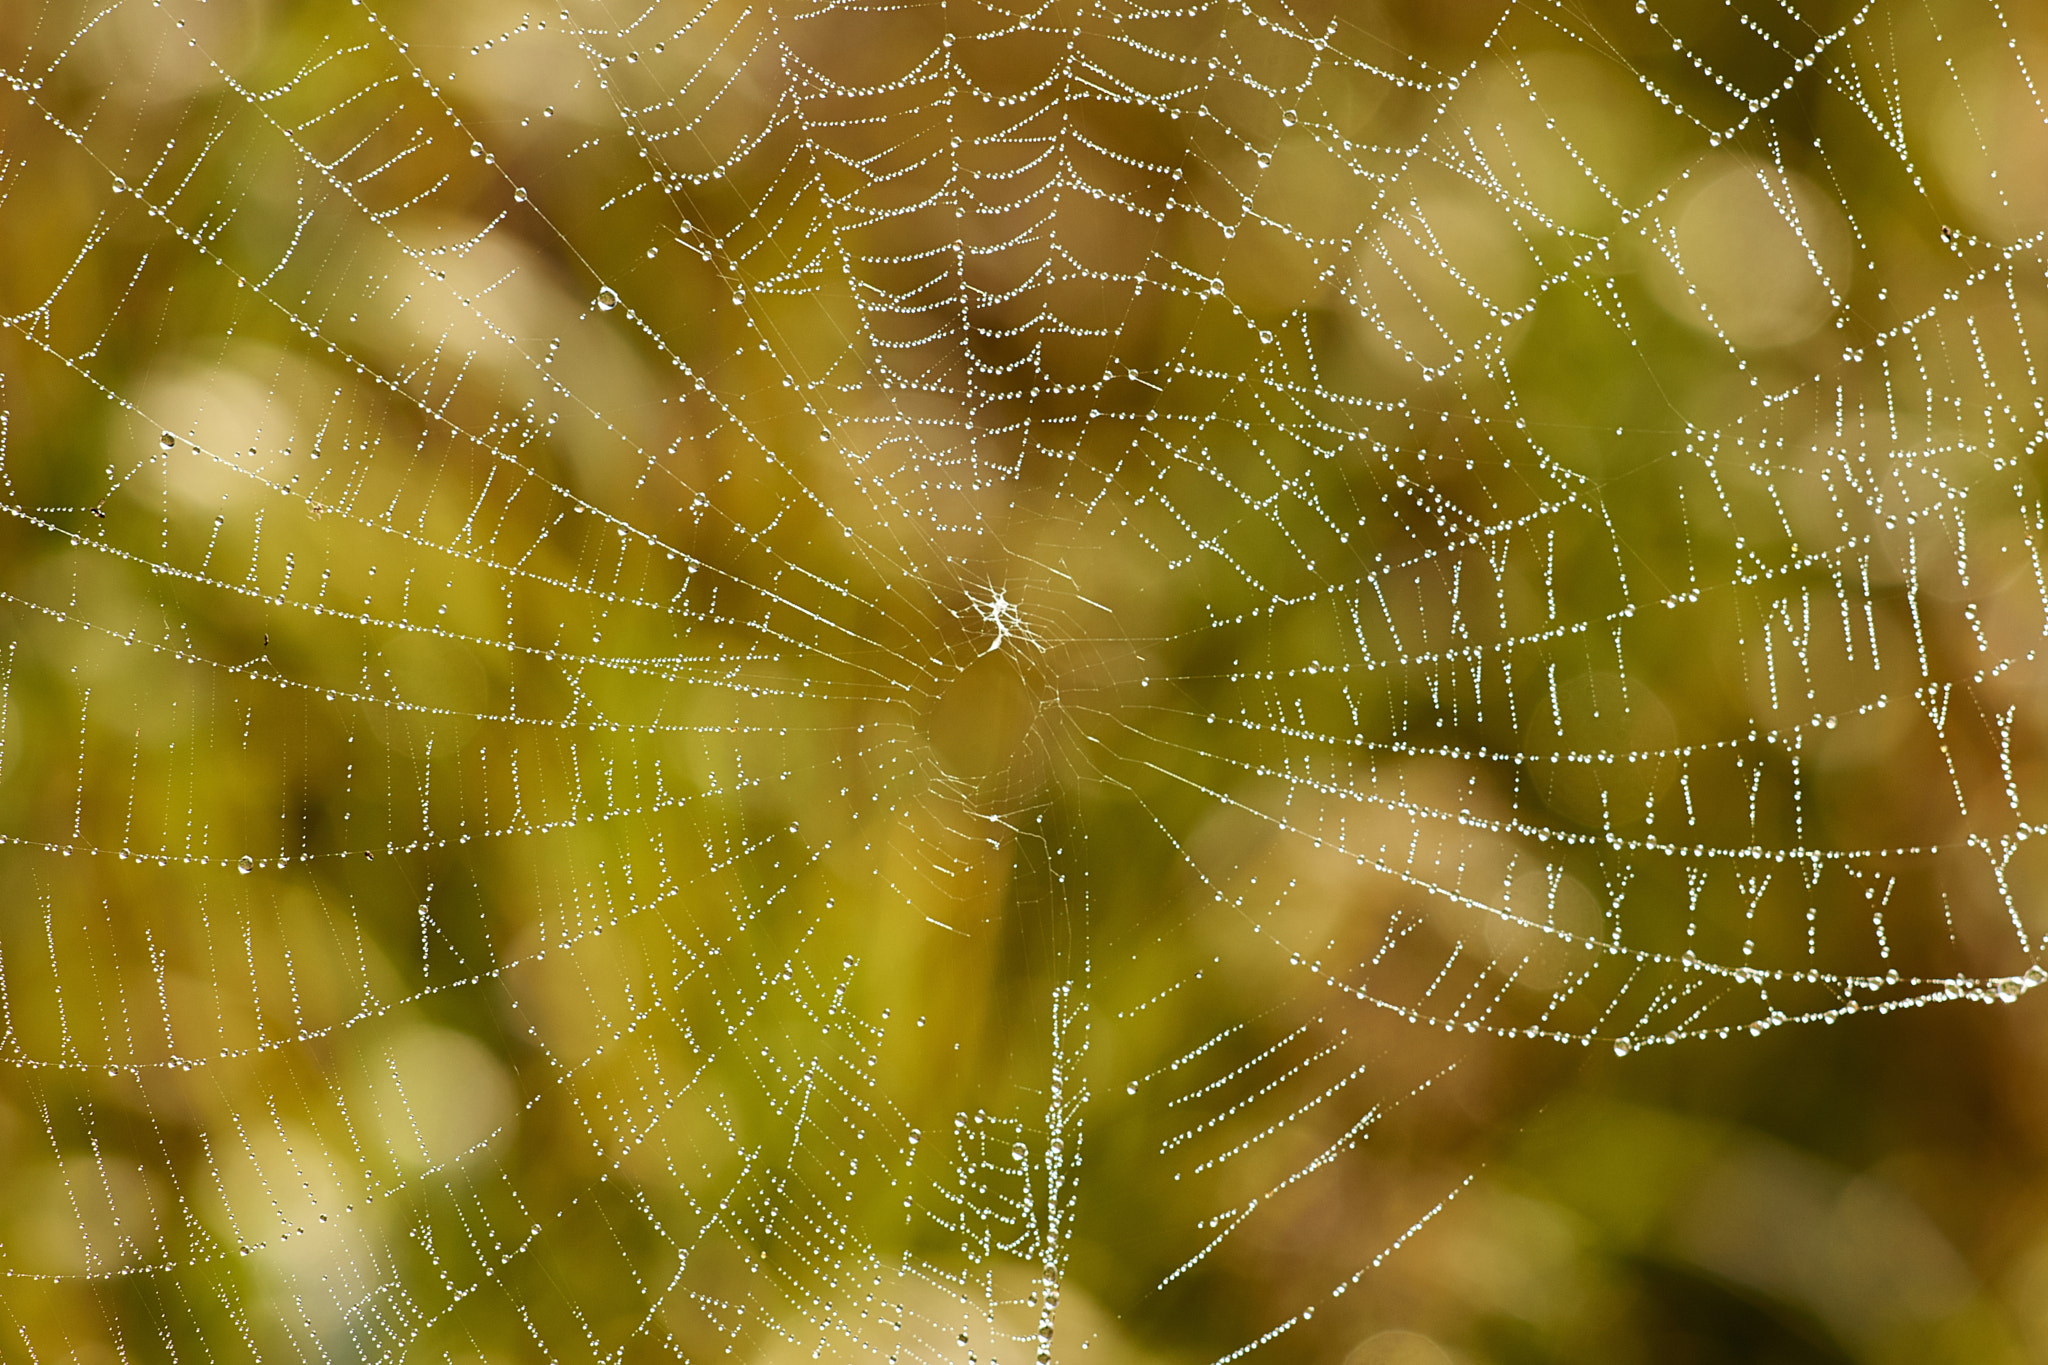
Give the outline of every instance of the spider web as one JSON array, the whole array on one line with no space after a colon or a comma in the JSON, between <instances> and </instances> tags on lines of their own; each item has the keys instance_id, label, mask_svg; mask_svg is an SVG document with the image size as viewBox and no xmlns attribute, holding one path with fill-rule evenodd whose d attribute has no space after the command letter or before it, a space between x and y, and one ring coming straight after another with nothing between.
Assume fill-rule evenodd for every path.
<instances>
[{"instance_id":1,"label":"spider web","mask_svg":"<svg viewBox=\"0 0 2048 1365\"><path fill-rule=\"evenodd\" d=\"M1491 1042L1638 1051L1954 1000L2012 1000L2041 981L2041 339L2048 141L2030 33L1995 5L1379 6L652 3L645 8L122 2L10 12L5 37L5 685L0 687L0 1038L15 1147L4 1298L12 1350L196 1359L1095 1359L1125 1348L1075 1280L1077 1240L1121 1248L1154 1293L1206 1280L1266 1218L1327 1196L1377 1125ZM1438 1205L1396 1209L1289 1262L1283 1313L1206 1350L1305 1350Z\"/></svg>"}]
</instances>

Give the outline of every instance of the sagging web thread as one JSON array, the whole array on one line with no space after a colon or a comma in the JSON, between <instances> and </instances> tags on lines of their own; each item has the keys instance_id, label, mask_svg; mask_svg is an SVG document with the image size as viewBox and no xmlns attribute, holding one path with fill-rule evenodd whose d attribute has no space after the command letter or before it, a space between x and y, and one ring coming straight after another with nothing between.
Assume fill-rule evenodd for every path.
<instances>
[{"instance_id":1,"label":"sagging web thread","mask_svg":"<svg viewBox=\"0 0 2048 1365\"><path fill-rule=\"evenodd\" d=\"M1263 1207L1313 1190L1413 1090L1368 1039L1382 1026L1633 1050L1959 999L2009 1000L2037 983L2041 381L2041 101L2024 34L1998 6L1584 10L1513 4L1434 28L1283 4L770 7L730 0L610 10L257 11L174 0L10 20L6 209L52 244L8 284L5 800L7 1092L49 1148L31 1172L56 1212L7 1248L13 1330L37 1350L75 1333L77 1294L141 1285L107 1331L181 1356L712 1355L1047 1360L1096 1339L1059 1312L1095 1116L1159 1129L1139 1174L1185 1222L1156 1232L1160 1284L1200 1272ZM1279 1342L1378 1263L1336 1253L1302 1309L1223 1357Z\"/></svg>"}]
</instances>

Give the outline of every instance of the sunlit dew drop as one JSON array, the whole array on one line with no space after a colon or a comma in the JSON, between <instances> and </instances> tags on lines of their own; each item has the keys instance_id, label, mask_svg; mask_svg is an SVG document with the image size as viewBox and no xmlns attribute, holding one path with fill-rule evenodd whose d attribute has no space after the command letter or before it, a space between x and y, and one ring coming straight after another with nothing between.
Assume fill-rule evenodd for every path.
<instances>
[{"instance_id":1,"label":"sunlit dew drop","mask_svg":"<svg viewBox=\"0 0 2048 1365\"><path fill-rule=\"evenodd\" d=\"M174 448L176 441L175 435L168 431L164 431L160 437L160 445L163 450L168 451Z\"/></svg>"},{"instance_id":2,"label":"sunlit dew drop","mask_svg":"<svg viewBox=\"0 0 2048 1365\"><path fill-rule=\"evenodd\" d=\"M1029 1152L1024 1143L1020 1141L1012 1145L1011 1156L1013 1160L1022 1163L1026 1158Z\"/></svg>"},{"instance_id":3,"label":"sunlit dew drop","mask_svg":"<svg viewBox=\"0 0 2048 1365\"><path fill-rule=\"evenodd\" d=\"M255 861L251 855L244 855L238 860L237 869L240 874L247 875L253 872L255 865Z\"/></svg>"},{"instance_id":4,"label":"sunlit dew drop","mask_svg":"<svg viewBox=\"0 0 2048 1365\"><path fill-rule=\"evenodd\" d=\"M595 306L598 310L607 312L612 310L619 304L619 297L611 287L607 286L600 289L595 302Z\"/></svg>"},{"instance_id":5,"label":"sunlit dew drop","mask_svg":"<svg viewBox=\"0 0 2048 1365\"><path fill-rule=\"evenodd\" d=\"M1624 1057L1631 1051L1631 1044L1627 1038L1615 1038L1613 1045L1614 1054L1618 1057Z\"/></svg>"}]
</instances>

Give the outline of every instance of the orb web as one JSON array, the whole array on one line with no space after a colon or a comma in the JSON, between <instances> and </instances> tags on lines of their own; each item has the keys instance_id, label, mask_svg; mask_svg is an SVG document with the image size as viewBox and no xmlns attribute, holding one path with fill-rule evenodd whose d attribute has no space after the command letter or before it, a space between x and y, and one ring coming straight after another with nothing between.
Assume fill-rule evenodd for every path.
<instances>
[{"instance_id":1,"label":"orb web","mask_svg":"<svg viewBox=\"0 0 2048 1365\"><path fill-rule=\"evenodd\" d=\"M1077 1240L1121 1249L1156 1294L1219 1272L1261 1222L1324 1196L1374 1131L1477 1047L1680 1048L1946 1001L2010 1001L2039 983L2041 751L2044 127L2037 31L1997 4L1379 8L1275 3L542 6L49 2L6 16L4 341L5 666L0 666L0 1043L21 1199L4 1251L9 1330L33 1354L88 1340L185 1359L706 1358L1048 1362L1122 1339L1075 1266ZM1439 1199L1303 1250L1281 1276L1294 1309L1211 1345L1217 1360L1292 1349L1444 1204Z\"/></svg>"}]
</instances>

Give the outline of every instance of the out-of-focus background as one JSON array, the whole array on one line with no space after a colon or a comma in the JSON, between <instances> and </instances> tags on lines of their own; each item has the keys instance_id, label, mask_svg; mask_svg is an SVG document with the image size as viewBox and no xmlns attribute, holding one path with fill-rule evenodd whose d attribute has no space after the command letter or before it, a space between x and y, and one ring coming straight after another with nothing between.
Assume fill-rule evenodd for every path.
<instances>
[{"instance_id":1,"label":"out-of-focus background","mask_svg":"<svg viewBox=\"0 0 2048 1365\"><path fill-rule=\"evenodd\" d=\"M26 0L0 20L0 1356L26 1361L1213 1362L2048 1361L2048 1015L2044 1015L2042 460L2048 31L2028 6L1871 3L866 4Z\"/></svg>"}]
</instances>

